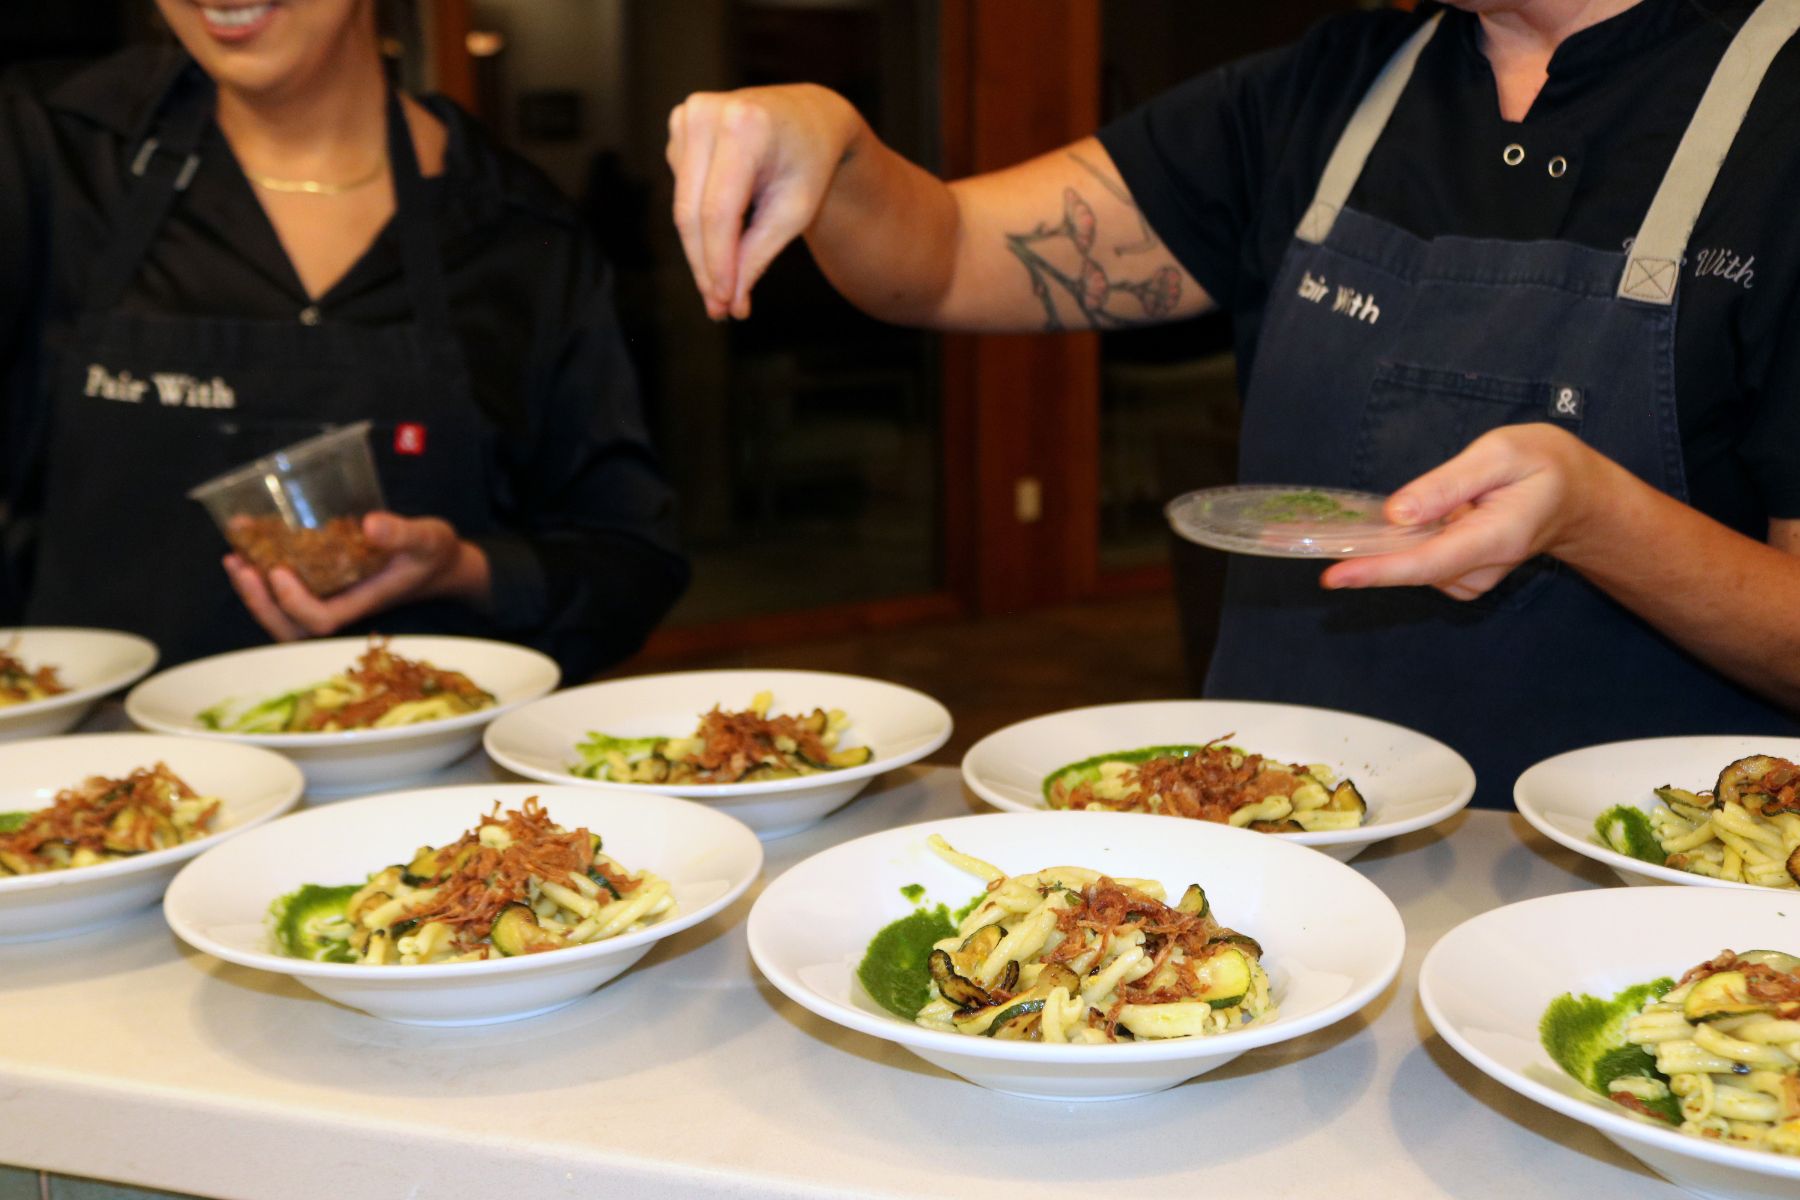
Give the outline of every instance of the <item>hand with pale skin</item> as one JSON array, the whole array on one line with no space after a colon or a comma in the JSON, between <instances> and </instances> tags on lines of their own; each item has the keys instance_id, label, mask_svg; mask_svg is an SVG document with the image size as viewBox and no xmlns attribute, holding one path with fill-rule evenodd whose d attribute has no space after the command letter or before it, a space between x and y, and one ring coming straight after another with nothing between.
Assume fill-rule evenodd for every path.
<instances>
[{"instance_id":1,"label":"hand with pale skin","mask_svg":"<svg viewBox=\"0 0 1800 1200\"><path fill-rule=\"evenodd\" d=\"M316 597L288 567L277 566L265 576L236 553L225 556L223 565L234 588L257 622L278 642L326 636L373 615L407 604L436 599L458 600L484 612L491 605L491 583L487 558L481 548L461 539L449 522L433 517L409 518L386 512L374 512L363 517L363 533L370 546L391 556L379 571L351 587L327 598Z\"/></svg>"},{"instance_id":2,"label":"hand with pale skin","mask_svg":"<svg viewBox=\"0 0 1800 1200\"><path fill-rule=\"evenodd\" d=\"M687 261L708 313L714 319L749 317L751 289L781 249L805 232L819 211L838 168L862 128L860 118L843 98L822 87L798 85L719 93L696 93L671 112L666 157L675 177L674 217Z\"/></svg>"},{"instance_id":3,"label":"hand with pale skin","mask_svg":"<svg viewBox=\"0 0 1800 1200\"><path fill-rule=\"evenodd\" d=\"M1458 600L1472 600L1497 585L1513 569L1538 553L1567 558L1570 538L1583 523L1583 506L1616 481L1608 475L1618 467L1567 432L1549 425L1503 427L1476 440L1463 453L1402 487L1388 499L1383 513L1397 525L1419 525L1445 519L1443 531L1412 550L1339 562L1326 570L1320 580L1327 589L1407 585L1431 586Z\"/></svg>"},{"instance_id":4,"label":"hand with pale skin","mask_svg":"<svg viewBox=\"0 0 1800 1200\"><path fill-rule=\"evenodd\" d=\"M1457 599L1473 599L1497 585L1512 569L1539 553L1560 560L1688 651L1736 681L1791 708L1800 709L1800 622L1794 615L1793 597L1800 595L1800 520L1772 519L1766 542L1746 537L1658 490L1556 426L1538 424L1505 427L1482 436L1459 455L1400 488L1387 500L1386 516L1400 525L1446 519L1445 529L1414 549L1334 563L1320 578L1327 589L1430 585Z\"/></svg>"}]
</instances>

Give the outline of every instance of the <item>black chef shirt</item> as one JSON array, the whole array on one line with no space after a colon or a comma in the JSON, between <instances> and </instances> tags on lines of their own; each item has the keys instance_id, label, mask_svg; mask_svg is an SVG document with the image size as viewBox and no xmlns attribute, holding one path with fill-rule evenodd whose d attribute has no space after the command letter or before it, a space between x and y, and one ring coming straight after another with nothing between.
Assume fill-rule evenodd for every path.
<instances>
[{"instance_id":1,"label":"black chef shirt","mask_svg":"<svg viewBox=\"0 0 1800 1200\"><path fill-rule=\"evenodd\" d=\"M568 679L580 679L632 652L686 586L687 570L674 542L673 497L648 446L634 380L612 306L608 271L569 206L533 168L490 143L476 125L447 100L426 101L449 133L444 172L426 181L442 250L453 332L462 346L477 406L495 431L487 450L505 532L474 537L491 560L496 614L488 633L538 644L558 658ZM10 78L0 89L0 491L10 502L0 574L0 623L16 619L29 587L33 517L42 495L38 429L48 403L42 346L65 333L79 308L85 273L122 207L128 165L151 109L177 70L193 70L175 50L143 48L76 71L42 68ZM390 224L342 279L315 302L309 298L222 135L212 126L202 143L200 168L166 219L121 304L127 313L395 326L414 321L396 232Z\"/></svg>"},{"instance_id":2,"label":"black chef shirt","mask_svg":"<svg viewBox=\"0 0 1800 1200\"><path fill-rule=\"evenodd\" d=\"M1635 7L1564 40L1549 65L1547 81L1523 122L1503 121L1475 16L1448 9L1351 195L1350 206L1426 238L1448 235L1505 240L1561 240L1617 252L1633 237L1723 50L1753 4L1701 7L1692 0L1642 0ZM1337 139L1378 71L1426 15L1388 11L1351 14L1325 21L1297 44L1200 75L1107 127L1099 136L1152 227L1205 290L1233 315L1240 369L1246 388L1269 287ZM1779 52L1734 144L1691 237L1679 287L1675 366L1679 420L1691 501L1699 510L1748 535L1763 538L1768 518L1800 518L1800 473L1792 464L1800 437L1800 70L1800 38ZM1525 153L1517 166L1505 163L1502 151L1516 143ZM1559 155L1568 165L1558 178L1548 168Z\"/></svg>"}]
</instances>

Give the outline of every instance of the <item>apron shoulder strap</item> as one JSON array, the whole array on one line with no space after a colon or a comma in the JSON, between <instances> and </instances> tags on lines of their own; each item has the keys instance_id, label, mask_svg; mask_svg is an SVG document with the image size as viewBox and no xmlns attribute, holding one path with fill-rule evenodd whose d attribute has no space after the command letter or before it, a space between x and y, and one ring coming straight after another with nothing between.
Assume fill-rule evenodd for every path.
<instances>
[{"instance_id":1,"label":"apron shoulder strap","mask_svg":"<svg viewBox=\"0 0 1800 1200\"><path fill-rule=\"evenodd\" d=\"M1772 60L1800 28L1800 0L1763 0L1741 27L1721 59L1684 134L1633 241L1617 297L1662 306L1671 305L1690 236L1718 174Z\"/></svg>"},{"instance_id":2,"label":"apron shoulder strap","mask_svg":"<svg viewBox=\"0 0 1800 1200\"><path fill-rule=\"evenodd\" d=\"M417 323L422 327L428 344L440 350L453 343L447 285L429 193L417 158L398 91L390 87L386 107L389 152L396 199L396 230L399 236L403 267Z\"/></svg>"},{"instance_id":3,"label":"apron shoulder strap","mask_svg":"<svg viewBox=\"0 0 1800 1200\"><path fill-rule=\"evenodd\" d=\"M1422 24L1394 53L1368 89L1332 151L1313 198L1296 231L1296 238L1311 243L1322 243L1329 234L1356 183L1373 148L1387 124L1425 48L1435 34L1442 20L1441 11Z\"/></svg>"},{"instance_id":4,"label":"apron shoulder strap","mask_svg":"<svg viewBox=\"0 0 1800 1200\"><path fill-rule=\"evenodd\" d=\"M211 88L182 73L177 76L169 93L153 117L149 131L135 149L127 171L132 179L110 239L95 259L89 273L83 305L91 311L109 311L121 300L176 197L187 188L199 166L198 147L212 113Z\"/></svg>"}]
</instances>

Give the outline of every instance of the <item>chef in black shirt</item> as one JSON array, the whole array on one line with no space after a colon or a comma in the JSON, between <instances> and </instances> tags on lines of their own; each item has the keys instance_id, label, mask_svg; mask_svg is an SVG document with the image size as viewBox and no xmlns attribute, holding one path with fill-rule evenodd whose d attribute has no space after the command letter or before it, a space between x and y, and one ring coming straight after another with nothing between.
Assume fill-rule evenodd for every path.
<instances>
[{"instance_id":1,"label":"chef in black shirt","mask_svg":"<svg viewBox=\"0 0 1800 1200\"><path fill-rule=\"evenodd\" d=\"M863 309L892 320L958 330L1116 328L1226 307L1233 315L1245 406L1239 473L1246 482L1334 485L1390 492L1389 515L1405 524L1451 518L1444 531L1410 551L1314 568L1271 560L1233 559L1208 694L1336 706L1398 721L1444 738L1476 765L1479 803L1508 804L1514 777L1532 761L1575 746L1631 737L1718 732L1794 732L1800 689L1800 474L1789 461L1800 440L1800 167L1800 1L1458 0L1416 12L1362 12L1324 22L1299 44L1204 74L1082 142L1019 167L945 185L885 149L840 97L808 86L691 97L670 118L677 220L703 300L714 317L749 315L751 287L777 249L801 233L835 285Z\"/></svg>"},{"instance_id":2,"label":"chef in black shirt","mask_svg":"<svg viewBox=\"0 0 1800 1200\"><path fill-rule=\"evenodd\" d=\"M149 635L170 662L261 641L367 630L490 635L540 645L577 680L633 651L684 588L687 567L673 545L672 495L650 450L603 263L568 207L533 169L497 148L450 102L402 97L385 82L371 0L157 0L180 47L141 48L81 69L26 73L0 90L0 388L4 405L2 622L110 626ZM264 577L226 549L188 487L329 427L369 419L388 508L365 519L365 536L392 556L386 568L349 590L321 600L284 567Z\"/></svg>"}]
</instances>

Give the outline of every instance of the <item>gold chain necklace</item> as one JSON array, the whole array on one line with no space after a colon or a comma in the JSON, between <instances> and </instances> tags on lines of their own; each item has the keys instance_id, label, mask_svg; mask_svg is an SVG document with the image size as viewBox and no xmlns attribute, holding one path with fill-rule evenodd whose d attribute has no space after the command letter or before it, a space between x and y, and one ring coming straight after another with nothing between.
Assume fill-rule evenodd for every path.
<instances>
[{"instance_id":1,"label":"gold chain necklace","mask_svg":"<svg viewBox=\"0 0 1800 1200\"><path fill-rule=\"evenodd\" d=\"M258 186L276 193L336 196L363 187L377 180L385 172L387 164L382 161L366 174L348 182L336 184L307 179L286 179L265 175L246 169L245 174Z\"/></svg>"}]
</instances>

